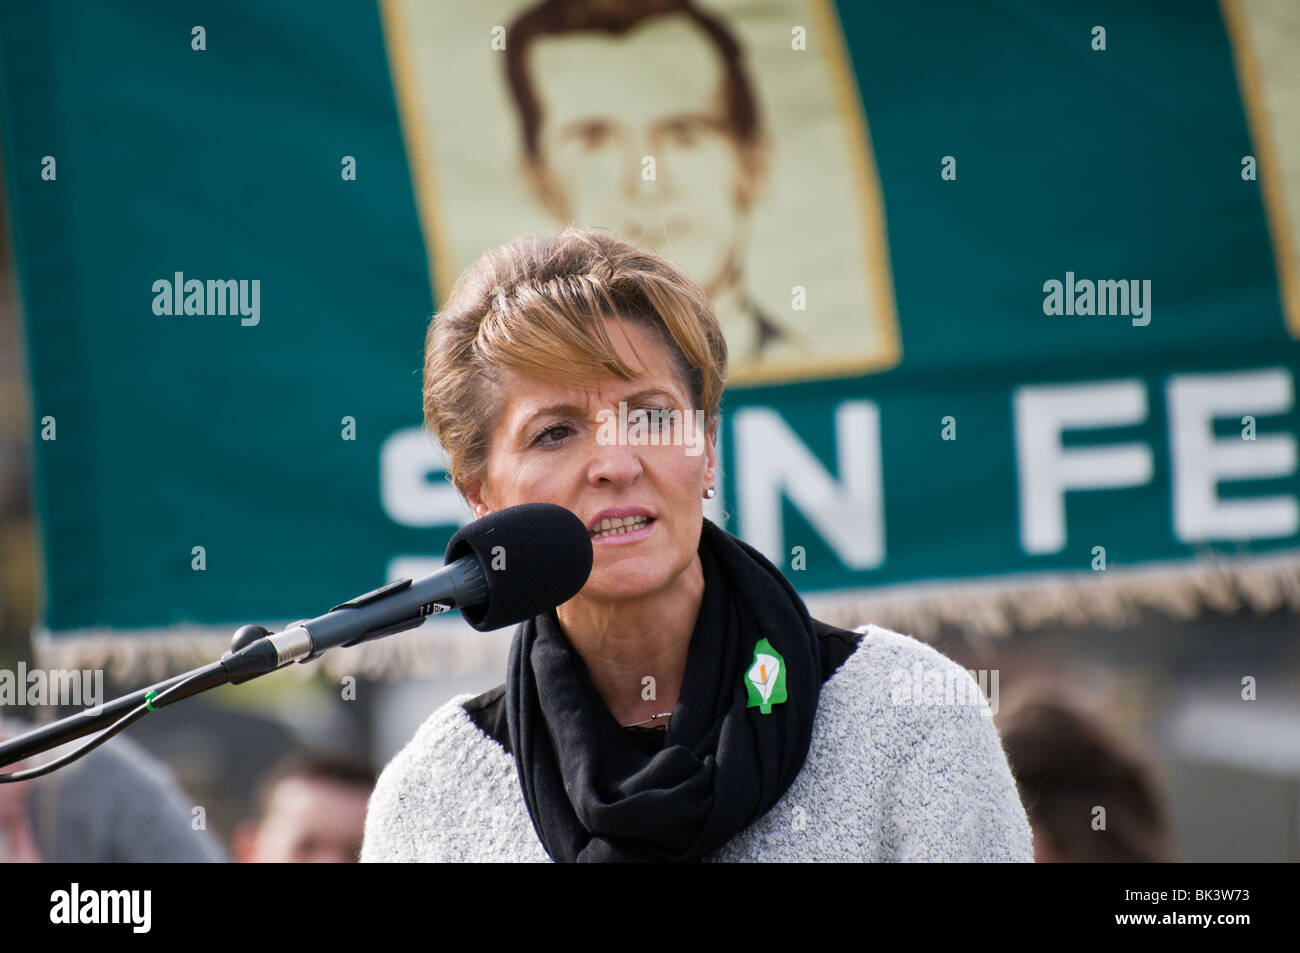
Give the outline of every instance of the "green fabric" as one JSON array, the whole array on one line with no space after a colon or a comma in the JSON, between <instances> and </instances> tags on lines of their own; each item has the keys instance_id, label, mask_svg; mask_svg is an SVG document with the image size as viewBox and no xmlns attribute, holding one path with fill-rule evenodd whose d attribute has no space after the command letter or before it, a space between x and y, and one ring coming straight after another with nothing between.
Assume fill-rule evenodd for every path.
<instances>
[{"instance_id":1,"label":"green fabric","mask_svg":"<svg viewBox=\"0 0 1300 953\"><path fill-rule=\"evenodd\" d=\"M883 199L892 298L901 348L895 365L875 372L734 386L725 394L720 495L730 530L760 547L803 593L1096 569L1099 546L1107 569L1191 560L1210 547L1229 555L1295 552L1300 540L1285 502L1296 498L1294 377L1300 346L1288 328L1260 182L1241 178L1241 157L1256 154L1222 12L1209 0L1170 4L1019 0L989 6L941 0L925 4L841 3L837 10ZM372 5L253 2L11 3L0 21L0 125L31 386L34 480L45 572L43 623L56 635L96 627L124 630L301 618L387 581L404 557L438 559L455 519L404 518L384 496L385 480L436 488L444 473L403 470L392 437L420 426L423 333L447 288L435 288L383 18ZM1021 387L1116 384L1115 400L1140 403L1136 423L1065 430L1064 447L1149 447L1150 475L1130 486L1065 492L1064 540L1034 544L1023 514L1026 447L1015 431ZM1275 475L1217 483L1221 500L1277 499L1259 528L1223 533L1178 532L1174 485L1207 458L1171 448L1171 409L1191 374L1260 394L1283 389L1280 411L1261 396L1250 454L1276 448ZM1114 316L1044 313L1047 281L1149 280L1150 323ZM155 314L155 281L259 279L260 316ZM868 486L878 459L881 503L851 519L810 512L818 484L800 478L793 440L828 480ZM763 66L755 80L770 114L778 110L780 75ZM1247 411L1231 410L1212 424L1219 439L1239 439ZM466 129L433 130L471 158L479 144ZM770 292L762 307L779 320L803 320ZM462 42L489 45L492 19L485 15ZM781 289L803 283L795 272L754 278ZM831 256L842 235L810 236L807 244ZM1106 26L1107 49L1091 49L1093 25ZM357 158L355 182L340 176L342 156ZM706 4L740 27L738 6ZM57 179L41 179L42 157L57 158ZM193 25L204 25L207 50L191 49ZM488 176L456 185L489 196ZM1097 410L1100 391L1077 398L1084 413ZM957 179L941 177L943 156L956 157ZM41 438L52 417L58 439Z\"/></svg>"}]
</instances>

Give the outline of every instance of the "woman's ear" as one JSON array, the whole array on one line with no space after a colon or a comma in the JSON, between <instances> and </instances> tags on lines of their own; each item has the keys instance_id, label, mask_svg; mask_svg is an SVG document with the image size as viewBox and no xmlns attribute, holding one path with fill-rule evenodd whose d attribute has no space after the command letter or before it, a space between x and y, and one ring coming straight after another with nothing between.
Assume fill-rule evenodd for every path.
<instances>
[{"instance_id":1,"label":"woman's ear","mask_svg":"<svg viewBox=\"0 0 1300 953\"><path fill-rule=\"evenodd\" d=\"M717 448L716 444L718 432L718 420L715 416L709 426L706 444L706 465L707 475L710 482L716 481L717 463Z\"/></svg>"},{"instance_id":2,"label":"woman's ear","mask_svg":"<svg viewBox=\"0 0 1300 953\"><path fill-rule=\"evenodd\" d=\"M465 486L464 496L474 515L475 519L481 518L491 511L490 507L483 498L483 479L477 479L472 481L468 481Z\"/></svg>"}]
</instances>

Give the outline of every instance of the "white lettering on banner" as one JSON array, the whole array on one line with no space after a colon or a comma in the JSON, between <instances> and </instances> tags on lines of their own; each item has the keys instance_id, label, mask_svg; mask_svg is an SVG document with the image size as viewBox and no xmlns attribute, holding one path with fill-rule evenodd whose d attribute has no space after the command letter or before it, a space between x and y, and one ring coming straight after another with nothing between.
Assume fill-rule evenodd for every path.
<instances>
[{"instance_id":1,"label":"white lettering on banner","mask_svg":"<svg viewBox=\"0 0 1300 953\"><path fill-rule=\"evenodd\" d=\"M1249 500L1220 500L1217 491L1218 481L1284 477L1297 470L1297 448L1293 434L1274 434L1247 441L1238 437L1215 439L1213 419L1250 414L1256 416L1289 412L1293 405L1293 380L1283 367L1243 373L1172 376L1167 384L1170 444L1174 471L1173 496L1174 530L1180 542L1193 543L1214 540L1287 537L1300 531L1300 513L1295 495L1278 495Z\"/></svg>"},{"instance_id":2,"label":"white lettering on banner","mask_svg":"<svg viewBox=\"0 0 1300 953\"><path fill-rule=\"evenodd\" d=\"M411 427L394 432L383 443L380 453L381 504L386 514L397 524L410 527L460 526L472 519L472 512L451 483L445 479L448 463L446 451L419 427Z\"/></svg>"},{"instance_id":3,"label":"white lettering on banner","mask_svg":"<svg viewBox=\"0 0 1300 953\"><path fill-rule=\"evenodd\" d=\"M833 407L835 470L829 471L774 407L743 407L733 414L736 525L728 527L781 567L786 559L783 501L790 501L848 570L878 569L886 559L880 412L874 401L848 400ZM1173 537L1186 545L1218 539L1282 538L1300 533L1300 506L1294 493L1220 500L1217 485L1230 480L1281 478L1296 474L1298 453L1293 433L1260 434L1252 440L1214 437L1213 420L1289 413L1294 405L1292 373L1283 367L1260 370L1172 375L1166 381ZM1018 479L1019 542L1027 555L1056 554L1067 547L1066 494L1071 491L1131 489L1151 483L1155 471L1153 447L1135 440L1066 447L1061 439L1066 431L1139 425L1149 420L1148 387L1142 380L1132 379L1018 386L1012 393L1015 469ZM394 523L412 527L458 527L472 519L471 511L445 477L446 454L419 426L393 432L380 451L382 506ZM439 555L423 553L395 557L389 565L389 579L435 572L443 564ZM722 492L703 502L705 515L722 526Z\"/></svg>"},{"instance_id":4,"label":"white lettering on banner","mask_svg":"<svg viewBox=\"0 0 1300 953\"><path fill-rule=\"evenodd\" d=\"M1219 439L1214 436L1213 419L1286 413L1293 407L1293 377L1285 367L1258 371L1171 375L1166 384L1173 501L1173 533L1181 543L1290 537L1300 531L1300 507L1294 493L1251 499L1219 500L1219 481L1287 477L1297 472L1297 446L1292 434L1273 434L1246 441L1238 437ZM1021 546L1029 554L1059 553L1066 545L1064 494L1067 490L1124 488L1144 485L1153 477L1152 449L1137 442L1065 449L1060 442L1063 430L1140 424L1147 419L1147 389L1140 380L1019 387L1013 395L1017 466L1020 482Z\"/></svg>"},{"instance_id":5,"label":"white lettering on banner","mask_svg":"<svg viewBox=\"0 0 1300 953\"><path fill-rule=\"evenodd\" d=\"M1147 418L1146 387L1138 379L1107 383L1021 386L1013 394L1016 457L1019 478L1021 547L1029 554L1057 553L1066 546L1065 490L1121 488L1142 485L1153 477L1153 456L1149 447L1139 443L1065 449L1060 438L1064 430L1139 424Z\"/></svg>"},{"instance_id":6,"label":"white lettering on banner","mask_svg":"<svg viewBox=\"0 0 1300 953\"><path fill-rule=\"evenodd\" d=\"M388 562L384 579L388 581L396 580L405 578L418 579L426 575L432 574L444 568L445 564L444 559L440 556L401 556L392 559Z\"/></svg>"},{"instance_id":7,"label":"white lettering on banner","mask_svg":"<svg viewBox=\"0 0 1300 953\"><path fill-rule=\"evenodd\" d=\"M790 499L849 569L862 570L879 566L885 557L883 480L881 475L879 409L873 402L857 400L840 403L835 409L836 454L840 479L835 480L775 410L761 407L744 408L734 415L738 501L741 536L778 566L783 564L785 551L781 509L782 497Z\"/></svg>"}]
</instances>

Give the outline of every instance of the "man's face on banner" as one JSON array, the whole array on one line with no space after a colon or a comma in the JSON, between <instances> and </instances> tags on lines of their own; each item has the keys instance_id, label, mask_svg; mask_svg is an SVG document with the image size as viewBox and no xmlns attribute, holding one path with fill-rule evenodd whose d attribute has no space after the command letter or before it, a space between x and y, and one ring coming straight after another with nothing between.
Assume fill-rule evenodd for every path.
<instances>
[{"instance_id":1,"label":"man's face on banner","mask_svg":"<svg viewBox=\"0 0 1300 953\"><path fill-rule=\"evenodd\" d=\"M657 18L621 37L590 32L540 39L530 51L530 73L543 116L538 140L543 167L530 170L547 206L562 221L613 229L621 238L643 242L680 265L712 294L728 257L741 238L745 215L755 184L740 147L729 130L723 96L724 67L716 49L702 30L683 16ZM642 178L647 155L654 158L654 179Z\"/></svg>"}]
</instances>

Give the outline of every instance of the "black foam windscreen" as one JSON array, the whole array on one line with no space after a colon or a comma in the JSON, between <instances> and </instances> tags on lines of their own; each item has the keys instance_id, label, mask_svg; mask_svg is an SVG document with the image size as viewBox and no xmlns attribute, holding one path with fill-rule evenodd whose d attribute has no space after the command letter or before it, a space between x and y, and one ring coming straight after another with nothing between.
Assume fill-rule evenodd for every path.
<instances>
[{"instance_id":1,"label":"black foam windscreen","mask_svg":"<svg viewBox=\"0 0 1300 953\"><path fill-rule=\"evenodd\" d=\"M594 554L589 531L575 514L560 505L545 503L525 503L494 512L463 526L449 541L444 559L447 564L468 554L476 555L483 570L488 592L486 600L478 605L458 607L466 621L478 631L489 631L522 622L568 601L583 588L592 570Z\"/></svg>"}]
</instances>

